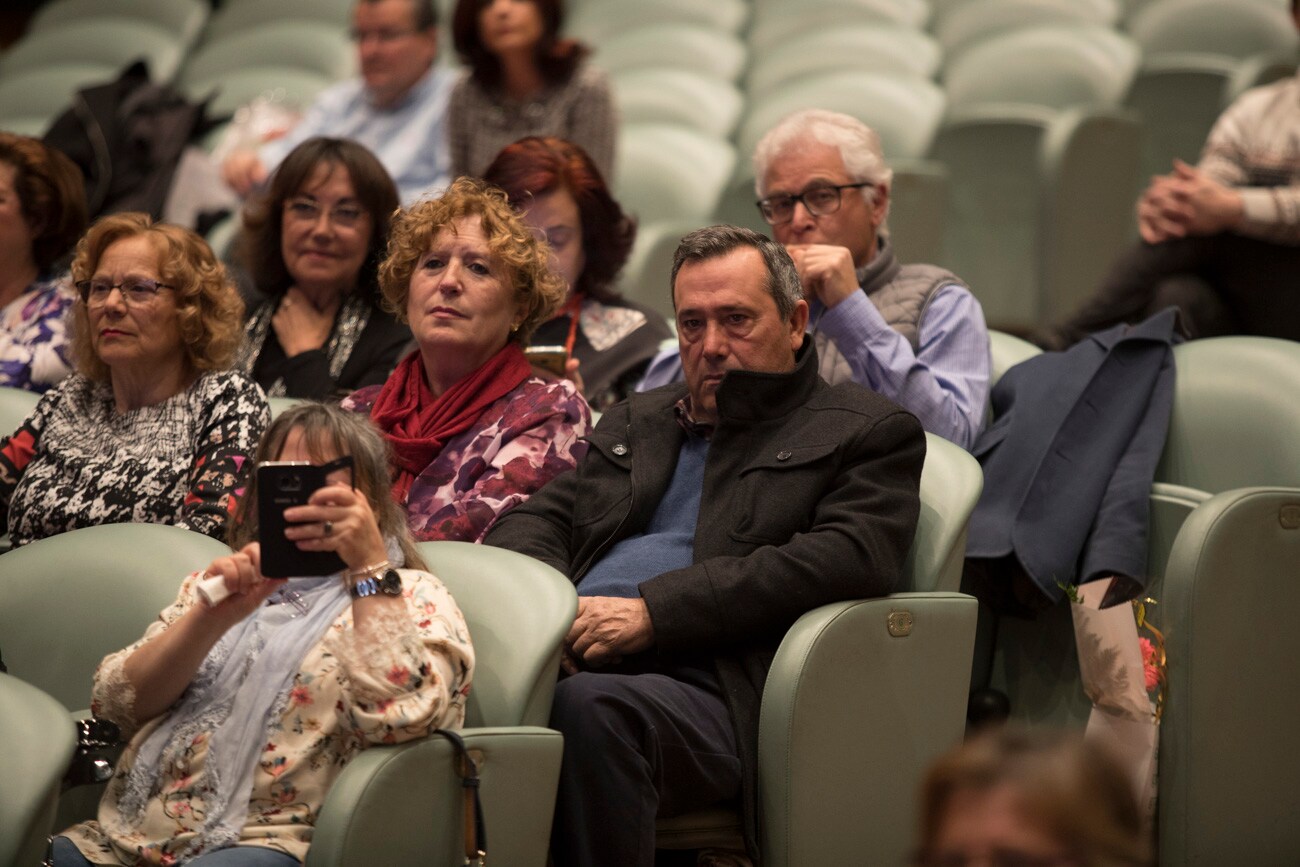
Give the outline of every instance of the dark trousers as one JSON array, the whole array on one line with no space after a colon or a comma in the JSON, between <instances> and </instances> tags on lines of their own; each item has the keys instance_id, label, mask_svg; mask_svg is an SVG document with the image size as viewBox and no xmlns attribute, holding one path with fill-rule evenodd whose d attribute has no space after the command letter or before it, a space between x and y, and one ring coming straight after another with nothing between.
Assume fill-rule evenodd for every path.
<instances>
[{"instance_id":1,"label":"dark trousers","mask_svg":"<svg viewBox=\"0 0 1300 867\"><path fill-rule=\"evenodd\" d=\"M559 681L551 716L551 726L564 734L564 752L552 838L552 853L556 867L649 867L654 864L655 819L718 803L739 794L741 771L729 710L710 677L691 678L691 682L659 673L630 674L582 672Z\"/></svg>"},{"instance_id":2,"label":"dark trousers","mask_svg":"<svg viewBox=\"0 0 1300 867\"><path fill-rule=\"evenodd\" d=\"M1139 243L1118 259L1097 294L1063 322L1035 336L1035 340L1048 349L1063 349L1091 333L1122 323L1136 323L1168 305L1179 306L1185 328L1193 338L1239 333L1300 341L1300 247L1274 243L1227 233L1217 235L1175 239L1156 244Z\"/></svg>"}]
</instances>

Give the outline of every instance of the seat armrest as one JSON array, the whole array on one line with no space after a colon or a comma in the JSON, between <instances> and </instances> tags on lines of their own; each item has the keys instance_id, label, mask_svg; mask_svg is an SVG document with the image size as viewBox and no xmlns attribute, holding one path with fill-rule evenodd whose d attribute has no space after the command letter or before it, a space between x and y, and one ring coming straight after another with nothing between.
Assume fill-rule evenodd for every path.
<instances>
[{"instance_id":1,"label":"seat armrest","mask_svg":"<svg viewBox=\"0 0 1300 867\"><path fill-rule=\"evenodd\" d=\"M452 744L442 737L432 736L413 743L366 748L350 762L331 789L322 808L306 863L310 867L362 867L373 864L463 865L464 802ZM460 733L479 767L481 795L491 863L544 867L546 858L564 738L556 731L539 727L466 728Z\"/></svg>"},{"instance_id":2,"label":"seat armrest","mask_svg":"<svg viewBox=\"0 0 1300 867\"><path fill-rule=\"evenodd\" d=\"M859 863L865 851L881 863L902 863L913 842L916 794L925 770L932 760L963 738L977 611L975 598L955 592L924 592L827 605L803 615L788 632L777 653L764 689L759 732L759 784L763 822L761 831L765 865L838 864Z\"/></svg>"}]
</instances>

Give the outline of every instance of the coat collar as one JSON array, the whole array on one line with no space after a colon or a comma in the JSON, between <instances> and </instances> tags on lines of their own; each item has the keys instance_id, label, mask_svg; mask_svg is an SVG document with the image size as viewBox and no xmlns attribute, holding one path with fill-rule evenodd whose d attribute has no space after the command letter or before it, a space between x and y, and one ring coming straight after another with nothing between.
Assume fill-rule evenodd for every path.
<instances>
[{"instance_id":1,"label":"coat collar","mask_svg":"<svg viewBox=\"0 0 1300 867\"><path fill-rule=\"evenodd\" d=\"M796 355L795 367L789 372L775 373L735 370L727 373L718 388L717 399L720 426L732 423L745 423L779 418L806 404L819 381L817 356L812 337L806 335Z\"/></svg>"},{"instance_id":2,"label":"coat collar","mask_svg":"<svg viewBox=\"0 0 1300 867\"><path fill-rule=\"evenodd\" d=\"M869 296L895 280L901 268L894 253L888 236L882 234L878 236L876 254L868 264L856 270L856 275L859 285Z\"/></svg>"},{"instance_id":3,"label":"coat collar","mask_svg":"<svg viewBox=\"0 0 1300 867\"><path fill-rule=\"evenodd\" d=\"M1137 324L1131 326L1122 324L1089 335L1089 339L1095 342L1108 351L1121 341L1130 340L1146 340L1173 344L1181 342L1181 336L1178 330L1179 323L1177 307L1167 307Z\"/></svg>"}]
</instances>

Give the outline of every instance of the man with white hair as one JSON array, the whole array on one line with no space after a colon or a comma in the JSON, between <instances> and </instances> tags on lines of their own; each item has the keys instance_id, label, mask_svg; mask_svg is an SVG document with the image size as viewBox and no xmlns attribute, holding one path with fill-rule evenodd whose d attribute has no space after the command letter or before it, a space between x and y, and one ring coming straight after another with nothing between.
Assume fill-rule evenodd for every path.
<instances>
[{"instance_id":1,"label":"man with white hair","mask_svg":"<svg viewBox=\"0 0 1300 867\"><path fill-rule=\"evenodd\" d=\"M850 379L889 397L916 415L925 429L969 449L975 441L984 418L991 365L987 330L979 303L958 276L929 264L900 265L883 229L890 204L892 172L885 163L877 134L858 120L838 113L810 108L787 116L761 139L753 156L759 207L776 240L785 245L797 267L810 308L809 328L815 339L822 377L833 384ZM681 379L681 363L674 349L657 356L639 387L643 390Z\"/></svg>"}]
</instances>

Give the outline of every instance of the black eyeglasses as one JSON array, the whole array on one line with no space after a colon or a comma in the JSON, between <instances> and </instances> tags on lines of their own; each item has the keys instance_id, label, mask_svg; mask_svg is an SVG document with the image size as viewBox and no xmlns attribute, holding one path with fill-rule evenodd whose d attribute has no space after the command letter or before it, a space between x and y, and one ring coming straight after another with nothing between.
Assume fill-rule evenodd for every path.
<instances>
[{"instance_id":1,"label":"black eyeglasses","mask_svg":"<svg viewBox=\"0 0 1300 867\"><path fill-rule=\"evenodd\" d=\"M777 195L758 200L756 203L765 221L770 225L778 225L790 221L793 216L795 205L801 202L812 216L821 216L836 212L840 208L842 191L848 189L857 189L876 186L871 182L857 182L848 184L836 185L814 186L797 195Z\"/></svg>"},{"instance_id":2,"label":"black eyeglasses","mask_svg":"<svg viewBox=\"0 0 1300 867\"><path fill-rule=\"evenodd\" d=\"M114 289L119 289L126 304L133 307L144 305L153 300L163 288L172 289L175 287L147 278L128 277L115 284L109 279L95 279L78 281L75 285L83 302L89 307L99 307L105 304Z\"/></svg>"}]
</instances>

